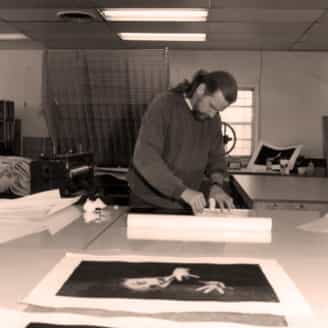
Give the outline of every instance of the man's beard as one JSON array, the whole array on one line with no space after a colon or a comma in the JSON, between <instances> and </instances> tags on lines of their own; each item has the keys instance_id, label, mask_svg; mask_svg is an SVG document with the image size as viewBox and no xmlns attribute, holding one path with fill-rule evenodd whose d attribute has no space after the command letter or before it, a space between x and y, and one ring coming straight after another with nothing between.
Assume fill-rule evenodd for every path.
<instances>
[{"instance_id":1,"label":"man's beard","mask_svg":"<svg viewBox=\"0 0 328 328\"><path fill-rule=\"evenodd\" d=\"M192 113L195 119L199 121L205 121L211 119L208 115L203 113L200 111L195 107L194 107L192 111Z\"/></svg>"}]
</instances>

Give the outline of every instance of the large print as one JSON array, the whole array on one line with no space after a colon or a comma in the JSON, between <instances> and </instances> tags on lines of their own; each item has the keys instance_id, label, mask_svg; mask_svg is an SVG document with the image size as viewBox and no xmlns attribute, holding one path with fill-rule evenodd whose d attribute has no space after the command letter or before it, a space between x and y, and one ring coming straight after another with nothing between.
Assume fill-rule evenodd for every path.
<instances>
[{"instance_id":1,"label":"large print","mask_svg":"<svg viewBox=\"0 0 328 328\"><path fill-rule=\"evenodd\" d=\"M311 311L294 284L276 261L270 260L239 258L183 258L135 256L100 256L77 254L67 254L27 297L25 303L43 306L98 309L110 311L120 311L152 314L170 312L203 312L239 314L279 315L286 316L309 315Z\"/></svg>"},{"instance_id":2,"label":"large print","mask_svg":"<svg viewBox=\"0 0 328 328\"><path fill-rule=\"evenodd\" d=\"M92 261L82 261L57 293L60 296L100 298L154 299L161 300L207 301L238 302L279 302L278 298L264 274L260 266L256 264L202 264L178 262L172 263L144 262L140 263L111 261L106 262Z\"/></svg>"}]
</instances>

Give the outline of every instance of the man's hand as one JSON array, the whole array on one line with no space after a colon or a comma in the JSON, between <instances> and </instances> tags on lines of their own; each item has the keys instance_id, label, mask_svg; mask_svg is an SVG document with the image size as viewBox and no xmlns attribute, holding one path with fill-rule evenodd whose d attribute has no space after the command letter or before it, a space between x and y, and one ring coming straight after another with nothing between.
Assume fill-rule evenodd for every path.
<instances>
[{"instance_id":1,"label":"man's hand","mask_svg":"<svg viewBox=\"0 0 328 328\"><path fill-rule=\"evenodd\" d=\"M226 207L229 211L234 208L235 208L233 201L233 200L229 195L225 193L223 189L217 185L213 185L210 189L209 195L209 199L213 198L221 209L222 210L224 210Z\"/></svg>"},{"instance_id":2,"label":"man's hand","mask_svg":"<svg viewBox=\"0 0 328 328\"><path fill-rule=\"evenodd\" d=\"M194 214L201 213L204 209L206 206L206 201L203 193L191 189L187 189L181 194L181 198L188 204L189 204L192 209Z\"/></svg>"}]
</instances>

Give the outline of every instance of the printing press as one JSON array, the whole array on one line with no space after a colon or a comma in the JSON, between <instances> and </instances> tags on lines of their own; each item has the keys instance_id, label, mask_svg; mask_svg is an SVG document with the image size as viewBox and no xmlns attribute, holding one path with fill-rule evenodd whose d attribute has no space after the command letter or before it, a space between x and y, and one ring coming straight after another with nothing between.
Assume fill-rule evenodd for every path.
<instances>
[{"instance_id":1,"label":"printing press","mask_svg":"<svg viewBox=\"0 0 328 328\"><path fill-rule=\"evenodd\" d=\"M94 161L92 153L85 152L81 153L74 153L56 154L51 157L41 156L40 159L36 160L31 163L31 193L39 192L52 189L59 188L60 190L61 197L72 197L78 195L88 195L94 192Z\"/></svg>"}]
</instances>

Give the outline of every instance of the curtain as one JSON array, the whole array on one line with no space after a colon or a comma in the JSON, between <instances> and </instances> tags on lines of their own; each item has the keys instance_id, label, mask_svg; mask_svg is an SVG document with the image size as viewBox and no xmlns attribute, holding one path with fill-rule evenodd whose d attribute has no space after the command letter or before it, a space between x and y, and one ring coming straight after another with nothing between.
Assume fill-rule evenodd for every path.
<instances>
[{"instance_id":1,"label":"curtain","mask_svg":"<svg viewBox=\"0 0 328 328\"><path fill-rule=\"evenodd\" d=\"M158 50L47 50L44 55L44 84L43 95L44 107L50 135L58 152L77 151L89 151L93 153L97 164L111 166L128 166L131 158L142 117L151 99L158 93L167 90L169 78L168 73L168 59L166 50L160 49Z\"/></svg>"}]
</instances>

